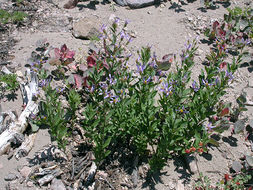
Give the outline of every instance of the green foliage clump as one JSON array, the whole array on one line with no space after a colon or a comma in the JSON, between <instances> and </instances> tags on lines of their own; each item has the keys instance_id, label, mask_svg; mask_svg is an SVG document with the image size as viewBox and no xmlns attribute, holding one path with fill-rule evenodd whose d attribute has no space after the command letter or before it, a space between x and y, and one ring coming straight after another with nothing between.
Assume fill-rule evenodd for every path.
<instances>
[{"instance_id":1,"label":"green foliage clump","mask_svg":"<svg viewBox=\"0 0 253 190\"><path fill-rule=\"evenodd\" d=\"M5 10L1 9L0 10L0 23L2 24L6 24L10 22L14 23L18 23L24 21L24 19L29 15L25 13L20 11L9 12Z\"/></svg>"}]
</instances>

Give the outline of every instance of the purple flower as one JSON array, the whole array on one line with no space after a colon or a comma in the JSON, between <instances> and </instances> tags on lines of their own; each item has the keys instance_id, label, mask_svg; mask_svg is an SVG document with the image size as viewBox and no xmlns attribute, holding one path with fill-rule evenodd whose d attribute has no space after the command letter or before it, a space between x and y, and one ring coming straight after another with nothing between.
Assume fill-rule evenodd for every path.
<instances>
[{"instance_id":1,"label":"purple flower","mask_svg":"<svg viewBox=\"0 0 253 190\"><path fill-rule=\"evenodd\" d=\"M118 24L120 19L117 17L116 17L114 21L115 24Z\"/></svg>"},{"instance_id":2,"label":"purple flower","mask_svg":"<svg viewBox=\"0 0 253 190\"><path fill-rule=\"evenodd\" d=\"M57 93L61 93L65 90L64 86L63 88L59 87L55 87L57 88L55 89Z\"/></svg>"},{"instance_id":3,"label":"purple flower","mask_svg":"<svg viewBox=\"0 0 253 190\"><path fill-rule=\"evenodd\" d=\"M160 89L166 96L166 97L173 94L173 90L174 91L172 86L169 86L168 88L168 83L163 83L161 88Z\"/></svg>"},{"instance_id":4,"label":"purple flower","mask_svg":"<svg viewBox=\"0 0 253 190\"><path fill-rule=\"evenodd\" d=\"M226 71L225 77L228 78L229 82L230 81L234 79L232 72L230 72Z\"/></svg>"},{"instance_id":5,"label":"purple flower","mask_svg":"<svg viewBox=\"0 0 253 190\"><path fill-rule=\"evenodd\" d=\"M118 92L122 97L125 93L125 90L123 89L119 90Z\"/></svg>"},{"instance_id":6,"label":"purple flower","mask_svg":"<svg viewBox=\"0 0 253 190\"><path fill-rule=\"evenodd\" d=\"M148 63L150 67L154 68L155 70L157 68L157 64L156 64L155 60L153 60L149 63Z\"/></svg>"},{"instance_id":7,"label":"purple flower","mask_svg":"<svg viewBox=\"0 0 253 190\"><path fill-rule=\"evenodd\" d=\"M202 79L202 84L207 87L210 86L212 86L214 84L208 83L208 80Z\"/></svg>"},{"instance_id":8,"label":"purple flower","mask_svg":"<svg viewBox=\"0 0 253 190\"><path fill-rule=\"evenodd\" d=\"M107 27L104 23L101 27L101 31L105 33L107 28Z\"/></svg>"},{"instance_id":9,"label":"purple flower","mask_svg":"<svg viewBox=\"0 0 253 190\"><path fill-rule=\"evenodd\" d=\"M151 81L151 77L145 78L147 77L143 77L143 83L146 85L147 84Z\"/></svg>"},{"instance_id":10,"label":"purple flower","mask_svg":"<svg viewBox=\"0 0 253 190\"><path fill-rule=\"evenodd\" d=\"M189 50L192 46L192 44L188 43L189 44L185 44L186 51L187 50Z\"/></svg>"},{"instance_id":11,"label":"purple flower","mask_svg":"<svg viewBox=\"0 0 253 190\"><path fill-rule=\"evenodd\" d=\"M190 112L186 110L184 106L182 106L182 107L176 110L177 111L182 114L184 113L188 113Z\"/></svg>"},{"instance_id":12,"label":"purple flower","mask_svg":"<svg viewBox=\"0 0 253 190\"><path fill-rule=\"evenodd\" d=\"M136 64L137 68L137 72L141 74L143 73L146 68L147 67L143 64L144 65Z\"/></svg>"},{"instance_id":13,"label":"purple flower","mask_svg":"<svg viewBox=\"0 0 253 190\"><path fill-rule=\"evenodd\" d=\"M209 132L211 132L214 127L215 129L215 126L212 126L212 123L210 121L206 127L205 125L205 129Z\"/></svg>"},{"instance_id":14,"label":"purple flower","mask_svg":"<svg viewBox=\"0 0 253 190\"><path fill-rule=\"evenodd\" d=\"M217 76L215 80L215 84L217 87L220 83L219 78Z\"/></svg>"},{"instance_id":15,"label":"purple flower","mask_svg":"<svg viewBox=\"0 0 253 190\"><path fill-rule=\"evenodd\" d=\"M41 80L39 83L39 87L41 87L41 88L45 87L49 84L49 80L45 79Z\"/></svg>"},{"instance_id":16,"label":"purple flower","mask_svg":"<svg viewBox=\"0 0 253 190\"><path fill-rule=\"evenodd\" d=\"M192 89L196 92L200 89L199 88L196 81L193 81L192 85Z\"/></svg>"},{"instance_id":17,"label":"purple flower","mask_svg":"<svg viewBox=\"0 0 253 190\"><path fill-rule=\"evenodd\" d=\"M185 74L182 80L183 83L186 83L188 76L189 75Z\"/></svg>"},{"instance_id":18,"label":"purple flower","mask_svg":"<svg viewBox=\"0 0 253 190\"><path fill-rule=\"evenodd\" d=\"M107 78L107 81L109 81L109 84L112 85L116 84L116 82L117 80L112 77L110 73L109 75L109 78Z\"/></svg>"},{"instance_id":19,"label":"purple flower","mask_svg":"<svg viewBox=\"0 0 253 190\"><path fill-rule=\"evenodd\" d=\"M121 40L123 40L126 36L125 32L122 30L120 33Z\"/></svg>"},{"instance_id":20,"label":"purple flower","mask_svg":"<svg viewBox=\"0 0 253 190\"><path fill-rule=\"evenodd\" d=\"M91 94L92 93L93 93L95 89L95 86L93 84L89 90Z\"/></svg>"},{"instance_id":21,"label":"purple flower","mask_svg":"<svg viewBox=\"0 0 253 190\"><path fill-rule=\"evenodd\" d=\"M113 95L111 91L108 92L107 89L104 93L105 97L104 95L104 99L105 99L113 97Z\"/></svg>"},{"instance_id":22,"label":"purple flower","mask_svg":"<svg viewBox=\"0 0 253 190\"><path fill-rule=\"evenodd\" d=\"M125 20L124 27L125 27L131 22L129 20Z\"/></svg>"},{"instance_id":23,"label":"purple flower","mask_svg":"<svg viewBox=\"0 0 253 190\"><path fill-rule=\"evenodd\" d=\"M100 83L100 87L105 90L106 89L108 88L108 85L105 83Z\"/></svg>"},{"instance_id":24,"label":"purple flower","mask_svg":"<svg viewBox=\"0 0 253 190\"><path fill-rule=\"evenodd\" d=\"M31 113L29 116L30 119L35 120L37 116L35 114Z\"/></svg>"},{"instance_id":25,"label":"purple flower","mask_svg":"<svg viewBox=\"0 0 253 190\"><path fill-rule=\"evenodd\" d=\"M115 104L120 101L119 97L117 96L112 96L110 99L110 103L114 103Z\"/></svg>"}]
</instances>

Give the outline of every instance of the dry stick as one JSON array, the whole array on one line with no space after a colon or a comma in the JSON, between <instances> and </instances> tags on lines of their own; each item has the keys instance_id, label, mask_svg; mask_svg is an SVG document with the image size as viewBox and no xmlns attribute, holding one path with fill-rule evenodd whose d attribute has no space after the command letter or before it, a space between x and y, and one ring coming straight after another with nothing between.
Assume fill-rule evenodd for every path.
<instances>
[{"instance_id":1,"label":"dry stick","mask_svg":"<svg viewBox=\"0 0 253 190\"><path fill-rule=\"evenodd\" d=\"M15 151L14 155L17 160L18 160L23 157L27 156L29 152L30 152L34 144L37 134L38 133L32 133L32 134L28 136L18 149Z\"/></svg>"},{"instance_id":2,"label":"dry stick","mask_svg":"<svg viewBox=\"0 0 253 190\"><path fill-rule=\"evenodd\" d=\"M71 178L73 181L74 177L74 173L75 169L74 162L74 156L72 159L72 174Z\"/></svg>"},{"instance_id":3,"label":"dry stick","mask_svg":"<svg viewBox=\"0 0 253 190\"><path fill-rule=\"evenodd\" d=\"M36 73L31 73L29 69L27 73L27 78L30 78L29 82L25 84L25 90L26 90L25 94L25 98L27 101L26 107L19 117L17 121L11 123L9 129L4 131L0 136L0 155L4 154L8 149L10 147L10 143L12 139L14 139L16 134L23 134L23 133L26 129L28 125L27 123L27 119L31 113L32 113L36 114L38 111L38 107L37 103L32 100L33 94L37 92L37 85L38 85L37 81L37 77ZM2 70L5 74L11 73L6 67L3 67ZM16 79L20 82L23 83L23 81L19 78Z\"/></svg>"},{"instance_id":4,"label":"dry stick","mask_svg":"<svg viewBox=\"0 0 253 190\"><path fill-rule=\"evenodd\" d=\"M86 179L86 183L89 183L94 177L96 173L97 167L95 163L96 162L92 162L91 168L90 169L88 173L88 177Z\"/></svg>"}]
</instances>

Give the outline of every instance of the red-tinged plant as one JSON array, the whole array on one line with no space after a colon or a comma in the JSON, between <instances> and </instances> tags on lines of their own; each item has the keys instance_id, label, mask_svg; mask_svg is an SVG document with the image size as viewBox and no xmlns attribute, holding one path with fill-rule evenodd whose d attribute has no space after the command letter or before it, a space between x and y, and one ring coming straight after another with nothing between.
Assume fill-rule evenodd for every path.
<instances>
[{"instance_id":1,"label":"red-tinged plant","mask_svg":"<svg viewBox=\"0 0 253 190\"><path fill-rule=\"evenodd\" d=\"M190 154L191 152L191 150L190 149L186 149L185 152L186 154Z\"/></svg>"},{"instance_id":2,"label":"red-tinged plant","mask_svg":"<svg viewBox=\"0 0 253 190\"><path fill-rule=\"evenodd\" d=\"M220 117L222 117L229 114L229 108L227 107L223 109L220 113Z\"/></svg>"},{"instance_id":3,"label":"red-tinged plant","mask_svg":"<svg viewBox=\"0 0 253 190\"><path fill-rule=\"evenodd\" d=\"M220 65L220 69L228 70L227 69L227 62L222 62Z\"/></svg>"},{"instance_id":4,"label":"red-tinged plant","mask_svg":"<svg viewBox=\"0 0 253 190\"><path fill-rule=\"evenodd\" d=\"M74 57L75 53L74 51L70 51L67 47L65 43L64 46L63 44L59 50L59 48L55 48L54 50L56 59L59 59L63 65L66 65L74 61Z\"/></svg>"},{"instance_id":5,"label":"red-tinged plant","mask_svg":"<svg viewBox=\"0 0 253 190\"><path fill-rule=\"evenodd\" d=\"M92 67L96 66L97 56L96 52L94 52L89 56L88 56L86 60L87 62L88 68L94 68Z\"/></svg>"},{"instance_id":6,"label":"red-tinged plant","mask_svg":"<svg viewBox=\"0 0 253 190\"><path fill-rule=\"evenodd\" d=\"M196 148L195 147L191 147L190 150L191 152L195 152L196 150Z\"/></svg>"},{"instance_id":7,"label":"red-tinged plant","mask_svg":"<svg viewBox=\"0 0 253 190\"><path fill-rule=\"evenodd\" d=\"M200 154L204 152L203 148L199 148L198 151Z\"/></svg>"},{"instance_id":8,"label":"red-tinged plant","mask_svg":"<svg viewBox=\"0 0 253 190\"><path fill-rule=\"evenodd\" d=\"M225 182L226 183L232 179L232 178L229 174L225 174L224 176Z\"/></svg>"}]
</instances>

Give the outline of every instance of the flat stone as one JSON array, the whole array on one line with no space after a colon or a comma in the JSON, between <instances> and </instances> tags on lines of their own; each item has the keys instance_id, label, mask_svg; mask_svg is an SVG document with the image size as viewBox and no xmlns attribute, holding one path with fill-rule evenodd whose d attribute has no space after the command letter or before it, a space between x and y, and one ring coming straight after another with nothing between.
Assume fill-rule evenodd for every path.
<instances>
[{"instance_id":1,"label":"flat stone","mask_svg":"<svg viewBox=\"0 0 253 190\"><path fill-rule=\"evenodd\" d=\"M28 176L31 172L31 168L27 166L25 166L20 170L20 174L25 178L29 177Z\"/></svg>"},{"instance_id":2,"label":"flat stone","mask_svg":"<svg viewBox=\"0 0 253 190\"><path fill-rule=\"evenodd\" d=\"M90 18L85 18L81 19L78 21L73 23L73 31L72 33L74 37L83 39L87 39L87 40L95 36L95 37L99 37L100 33L100 28L102 24L98 21L98 18L92 17Z\"/></svg>"},{"instance_id":3,"label":"flat stone","mask_svg":"<svg viewBox=\"0 0 253 190\"><path fill-rule=\"evenodd\" d=\"M155 0L125 0L127 1L127 5L131 8L140 8L145 7L151 5L153 5L155 2Z\"/></svg>"},{"instance_id":4,"label":"flat stone","mask_svg":"<svg viewBox=\"0 0 253 190\"><path fill-rule=\"evenodd\" d=\"M16 174L10 173L8 175L4 177L4 180L7 181L12 181L18 178Z\"/></svg>"},{"instance_id":5,"label":"flat stone","mask_svg":"<svg viewBox=\"0 0 253 190\"><path fill-rule=\"evenodd\" d=\"M53 190L66 190L66 188L62 181L58 179L54 178L51 183L51 185L50 189Z\"/></svg>"}]
</instances>

